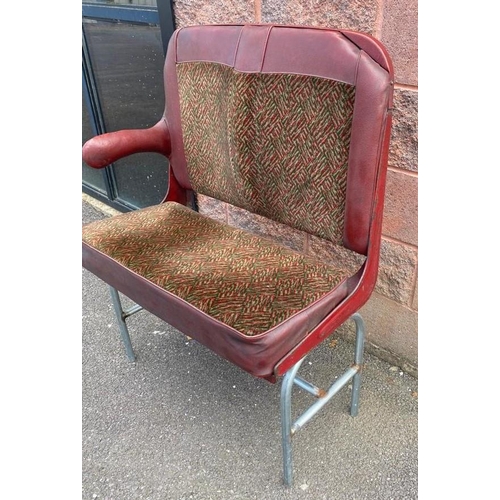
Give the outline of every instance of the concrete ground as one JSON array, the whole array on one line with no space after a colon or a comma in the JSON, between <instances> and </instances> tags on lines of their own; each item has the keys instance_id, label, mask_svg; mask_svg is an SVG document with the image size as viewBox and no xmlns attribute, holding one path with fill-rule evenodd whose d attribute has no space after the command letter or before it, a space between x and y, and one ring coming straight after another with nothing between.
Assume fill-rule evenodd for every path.
<instances>
[{"instance_id":1,"label":"concrete ground","mask_svg":"<svg viewBox=\"0 0 500 500\"><path fill-rule=\"evenodd\" d=\"M261 500L304 499L409 500L418 498L418 420L417 379L367 353L363 375L359 415L354 418L349 415L349 389L345 388L294 437L294 483L292 489L283 486L279 406L279 385L252 377L144 310L127 320L138 361L130 364L121 343L107 285L83 268L82 273L83 354L82 419L82 500L167 500L256 499ZM353 346L346 340L332 336L308 356L299 373L306 379L325 388L352 363ZM313 397L296 387L293 402L294 416L306 409ZM105 216L85 201L82 209L83 223Z\"/></svg>"}]
</instances>

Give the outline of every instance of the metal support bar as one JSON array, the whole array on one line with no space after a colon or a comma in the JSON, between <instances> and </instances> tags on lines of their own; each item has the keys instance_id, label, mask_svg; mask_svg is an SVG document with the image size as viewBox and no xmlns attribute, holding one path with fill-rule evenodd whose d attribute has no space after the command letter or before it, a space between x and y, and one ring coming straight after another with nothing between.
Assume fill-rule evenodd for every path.
<instances>
[{"instance_id":1,"label":"metal support bar","mask_svg":"<svg viewBox=\"0 0 500 500\"><path fill-rule=\"evenodd\" d=\"M353 378L350 413L353 417L358 414L359 404L360 374L362 369L364 342L365 331L363 319L358 312L351 316L356 325L356 336L354 364L339 378L334 382L326 392L298 376L297 373L305 357L300 360L290 369L286 373L282 382L280 408L281 416L283 460L284 481L287 486L291 486L293 479L292 444L292 437L298 431L336 394ZM292 424L291 407L291 397L294 384L319 398Z\"/></svg>"},{"instance_id":2,"label":"metal support bar","mask_svg":"<svg viewBox=\"0 0 500 500\"><path fill-rule=\"evenodd\" d=\"M118 291L113 287L110 286L110 290L114 308L118 323L122 340L125 346L127 356L130 361L133 362L135 361L135 354L134 354L127 326L125 322L126 317L130 315L124 312L122 307L121 302ZM132 314L138 311L134 311L130 314ZM134 307L130 309L136 309Z\"/></svg>"},{"instance_id":3,"label":"metal support bar","mask_svg":"<svg viewBox=\"0 0 500 500\"><path fill-rule=\"evenodd\" d=\"M291 428L292 435L302 428L325 404L329 402L332 397L340 391L351 379L358 372L360 368L355 366L348 369L328 390L326 396L315 401L294 423Z\"/></svg>"},{"instance_id":4,"label":"metal support bar","mask_svg":"<svg viewBox=\"0 0 500 500\"><path fill-rule=\"evenodd\" d=\"M123 319L125 319L142 310L143 310L143 307L137 304L133 306L130 309L123 311Z\"/></svg>"},{"instance_id":5,"label":"metal support bar","mask_svg":"<svg viewBox=\"0 0 500 500\"><path fill-rule=\"evenodd\" d=\"M326 396L327 392L322 389L307 381L298 376L297 375L293 381L294 384L310 393L314 396L318 398L322 398Z\"/></svg>"}]
</instances>

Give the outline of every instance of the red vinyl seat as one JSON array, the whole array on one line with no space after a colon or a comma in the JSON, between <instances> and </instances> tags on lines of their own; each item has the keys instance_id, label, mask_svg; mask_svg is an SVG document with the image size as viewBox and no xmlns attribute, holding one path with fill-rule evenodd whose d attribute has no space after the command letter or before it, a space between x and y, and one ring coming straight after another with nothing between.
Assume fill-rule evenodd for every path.
<instances>
[{"instance_id":1,"label":"red vinyl seat","mask_svg":"<svg viewBox=\"0 0 500 500\"><path fill-rule=\"evenodd\" d=\"M102 168L119 159L139 152L158 152L169 159L169 184L163 203L84 225L83 230L83 266L109 284L129 358L135 360L118 292L251 374L274 382L285 373L282 389L283 440L285 483L291 484L291 435L348 381L354 379L351 414L357 413L364 330L358 311L371 296L378 273L385 182L391 122L393 74L391 60L382 44L369 35L352 31L305 27L255 24L196 26L176 30L170 41L164 69L165 110L155 126L148 129L115 131L92 138L83 147L83 160L91 167ZM233 205L328 242L333 251L328 263L265 238L209 218L196 210L198 193ZM296 376L301 362L308 353L352 316L357 326L355 364L326 392ZM291 387L295 384L321 398L297 425L290 423Z\"/></svg>"}]
</instances>

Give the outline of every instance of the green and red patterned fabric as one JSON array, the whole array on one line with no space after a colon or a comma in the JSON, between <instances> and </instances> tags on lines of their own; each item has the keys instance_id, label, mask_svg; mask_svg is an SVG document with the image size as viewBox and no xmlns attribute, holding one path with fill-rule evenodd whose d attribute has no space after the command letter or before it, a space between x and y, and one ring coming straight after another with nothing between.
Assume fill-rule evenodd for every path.
<instances>
[{"instance_id":1,"label":"green and red patterned fabric","mask_svg":"<svg viewBox=\"0 0 500 500\"><path fill-rule=\"evenodd\" d=\"M353 253L354 259L342 259L342 265L327 265L307 256L284 247L272 241L220 223L176 203L170 202L97 221L83 227L83 241L127 268L214 318L248 336L264 333L327 294L346 278L353 275L360 266L359 256Z\"/></svg>"},{"instance_id":2,"label":"green and red patterned fabric","mask_svg":"<svg viewBox=\"0 0 500 500\"><path fill-rule=\"evenodd\" d=\"M348 161L355 90L354 85L319 77L293 74L243 73L222 64L207 62L184 62L177 65L183 138L189 176L195 191L229 203L295 228L340 244L343 236Z\"/></svg>"}]
</instances>

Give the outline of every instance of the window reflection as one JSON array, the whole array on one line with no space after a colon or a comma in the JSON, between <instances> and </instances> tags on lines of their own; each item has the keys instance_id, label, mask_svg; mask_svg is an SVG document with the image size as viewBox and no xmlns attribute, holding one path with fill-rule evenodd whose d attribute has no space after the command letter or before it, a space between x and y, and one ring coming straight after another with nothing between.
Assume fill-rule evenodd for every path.
<instances>
[{"instance_id":1,"label":"window reflection","mask_svg":"<svg viewBox=\"0 0 500 500\"><path fill-rule=\"evenodd\" d=\"M164 106L163 77L163 68L164 60L160 28L156 26L135 24L124 22L118 23L92 19L84 19L83 23L106 129L109 132L117 130L133 128L146 128L155 124L162 117ZM141 153L116 162L114 168L118 198L135 207L142 207L157 203L162 200L167 188L167 161L162 155Z\"/></svg>"},{"instance_id":2,"label":"window reflection","mask_svg":"<svg viewBox=\"0 0 500 500\"><path fill-rule=\"evenodd\" d=\"M82 163L82 181L96 190L103 194L105 193L105 186L101 170L97 170L90 167L83 162ZM82 145L93 136L93 133L86 103L83 99L82 125Z\"/></svg>"}]
</instances>

